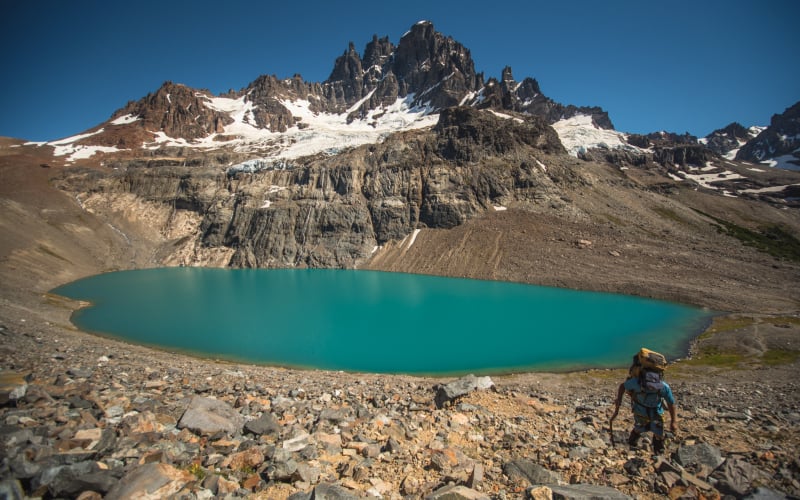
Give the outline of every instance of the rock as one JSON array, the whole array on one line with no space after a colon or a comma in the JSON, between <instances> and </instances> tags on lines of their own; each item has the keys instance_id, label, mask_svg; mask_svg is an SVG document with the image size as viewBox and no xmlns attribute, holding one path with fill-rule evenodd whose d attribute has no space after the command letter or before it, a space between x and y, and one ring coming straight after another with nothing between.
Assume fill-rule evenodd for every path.
<instances>
[{"instance_id":1,"label":"rock","mask_svg":"<svg viewBox=\"0 0 800 500\"><path fill-rule=\"evenodd\" d=\"M490 497L482 493L464 486L458 485L449 485L435 491L424 498L427 500L490 500Z\"/></svg>"},{"instance_id":2,"label":"rock","mask_svg":"<svg viewBox=\"0 0 800 500\"><path fill-rule=\"evenodd\" d=\"M244 424L243 418L238 412L225 402L205 397L195 396L177 424L178 429L188 429L200 435L211 435L221 432L231 435L240 434Z\"/></svg>"},{"instance_id":3,"label":"rock","mask_svg":"<svg viewBox=\"0 0 800 500\"><path fill-rule=\"evenodd\" d=\"M617 500L630 499L633 498L611 487L586 484L575 484L571 485L551 485L549 486L552 491L554 500L591 500L598 499Z\"/></svg>"},{"instance_id":4,"label":"rock","mask_svg":"<svg viewBox=\"0 0 800 500\"><path fill-rule=\"evenodd\" d=\"M108 492L117 482L118 478L109 470L100 469L95 462L80 462L73 465L58 467L55 475L50 478L47 485L49 492L55 497L73 497L84 491L93 491L103 493Z\"/></svg>"},{"instance_id":5,"label":"rock","mask_svg":"<svg viewBox=\"0 0 800 500\"><path fill-rule=\"evenodd\" d=\"M553 491L549 487L545 486L536 486L528 489L528 495L531 500L553 500Z\"/></svg>"},{"instance_id":6,"label":"rock","mask_svg":"<svg viewBox=\"0 0 800 500\"><path fill-rule=\"evenodd\" d=\"M25 396L28 388L28 384L24 374L7 371L2 371L0 374L0 406L5 405L10 403L14 403Z\"/></svg>"},{"instance_id":7,"label":"rock","mask_svg":"<svg viewBox=\"0 0 800 500\"><path fill-rule=\"evenodd\" d=\"M712 471L721 465L725 460L722 456L719 449L706 443L680 447L675 453L675 459L677 463L684 467L697 466L706 466Z\"/></svg>"},{"instance_id":8,"label":"rock","mask_svg":"<svg viewBox=\"0 0 800 500\"><path fill-rule=\"evenodd\" d=\"M257 419L248 421L244 425L244 430L259 436L262 435L276 435L280 433L281 427L276 418L271 413L266 413Z\"/></svg>"},{"instance_id":9,"label":"rock","mask_svg":"<svg viewBox=\"0 0 800 500\"><path fill-rule=\"evenodd\" d=\"M153 463L138 467L121 479L108 493L105 498L106 500L139 499L156 499L163 498L173 495L182 489L187 484L196 478L187 471L181 471L170 465L161 463Z\"/></svg>"},{"instance_id":10,"label":"rock","mask_svg":"<svg viewBox=\"0 0 800 500\"><path fill-rule=\"evenodd\" d=\"M311 492L305 493L296 493L288 497L287 500L357 500L361 498L342 486L328 483L321 483L314 488Z\"/></svg>"},{"instance_id":11,"label":"rock","mask_svg":"<svg viewBox=\"0 0 800 500\"><path fill-rule=\"evenodd\" d=\"M714 472L711 477L717 480L716 487L721 493L733 495L741 497L747 494L750 490L753 483L766 480L768 476L765 473L746 461L736 458L728 458L721 467Z\"/></svg>"},{"instance_id":12,"label":"rock","mask_svg":"<svg viewBox=\"0 0 800 500\"><path fill-rule=\"evenodd\" d=\"M483 390L491 388L494 384L490 377L486 376L482 377L477 377L472 374L444 385L437 385L436 390L435 401L437 408L442 408L446 403L450 403L456 399L476 390Z\"/></svg>"},{"instance_id":13,"label":"rock","mask_svg":"<svg viewBox=\"0 0 800 500\"><path fill-rule=\"evenodd\" d=\"M283 449L289 452L297 452L302 450L310 444L311 440L311 436L308 433L302 432L296 436L292 438L283 441L282 446Z\"/></svg>"},{"instance_id":14,"label":"rock","mask_svg":"<svg viewBox=\"0 0 800 500\"><path fill-rule=\"evenodd\" d=\"M753 490L754 491L743 498L746 500L785 500L789 495L763 487L758 487Z\"/></svg>"},{"instance_id":15,"label":"rock","mask_svg":"<svg viewBox=\"0 0 800 500\"><path fill-rule=\"evenodd\" d=\"M89 369L77 368L72 368L67 370L67 374L72 377L77 378L88 378L92 376L93 371Z\"/></svg>"},{"instance_id":16,"label":"rock","mask_svg":"<svg viewBox=\"0 0 800 500\"><path fill-rule=\"evenodd\" d=\"M261 450L255 447L229 455L221 464L221 466L235 470L241 470L247 468L256 468L264 462L265 457Z\"/></svg>"},{"instance_id":17,"label":"rock","mask_svg":"<svg viewBox=\"0 0 800 500\"><path fill-rule=\"evenodd\" d=\"M503 467L503 472L511 479L516 481L521 480L527 481L532 485L552 485L560 483L561 479L558 474L551 471L540 465L525 459L519 459L506 463Z\"/></svg>"}]
</instances>

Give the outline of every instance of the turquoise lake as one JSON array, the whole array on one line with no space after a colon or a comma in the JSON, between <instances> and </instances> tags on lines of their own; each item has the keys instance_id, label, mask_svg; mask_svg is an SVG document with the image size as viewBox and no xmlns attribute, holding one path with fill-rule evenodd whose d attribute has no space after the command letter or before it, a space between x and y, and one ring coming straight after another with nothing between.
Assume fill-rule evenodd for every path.
<instances>
[{"instance_id":1,"label":"turquoise lake","mask_svg":"<svg viewBox=\"0 0 800 500\"><path fill-rule=\"evenodd\" d=\"M578 291L521 284L370 271L336 270L162 268L108 273L86 278L55 289L53 293L93 303L74 313L72 320L80 329L141 344L213 358L281 366L367 372L421 374L503 373L533 370L567 370L594 367L628 366L632 355L643 345L673 358L685 355L690 340L706 327L714 312L677 304L621 295Z\"/></svg>"}]
</instances>

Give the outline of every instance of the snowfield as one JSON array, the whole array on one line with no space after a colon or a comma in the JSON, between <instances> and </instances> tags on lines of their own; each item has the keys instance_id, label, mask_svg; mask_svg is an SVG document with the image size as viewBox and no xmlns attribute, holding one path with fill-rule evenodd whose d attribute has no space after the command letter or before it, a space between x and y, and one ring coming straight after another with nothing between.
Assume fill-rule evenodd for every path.
<instances>
[{"instance_id":1,"label":"snowfield","mask_svg":"<svg viewBox=\"0 0 800 500\"><path fill-rule=\"evenodd\" d=\"M577 157L591 148L620 149L634 151L642 151L626 142L626 134L613 130L602 129L593 123L591 116L583 115L577 115L571 118L561 120L552 125L570 155Z\"/></svg>"},{"instance_id":2,"label":"snowfield","mask_svg":"<svg viewBox=\"0 0 800 500\"><path fill-rule=\"evenodd\" d=\"M280 102L299 120L299 124L282 133L256 128L253 113L253 103L244 96L234 99L220 97L212 98L205 96L209 108L229 114L234 122L226 126L222 134L212 134L202 139L190 143L182 139L174 139L161 132L146 147L154 149L164 146L188 146L213 149L221 147L231 147L240 152L263 153L262 157L230 167L235 170L252 172L265 168L274 168L279 162L322 153L335 154L346 149L366 144L381 142L388 135L398 131L432 127L439 118L430 106L411 106L415 96L410 94L404 98L399 98L390 106L370 111L364 118L347 123L348 114L358 109L371 95L351 106L348 112L339 114L312 112L310 101L302 100ZM227 140L220 140L220 136L233 137Z\"/></svg>"}]
</instances>

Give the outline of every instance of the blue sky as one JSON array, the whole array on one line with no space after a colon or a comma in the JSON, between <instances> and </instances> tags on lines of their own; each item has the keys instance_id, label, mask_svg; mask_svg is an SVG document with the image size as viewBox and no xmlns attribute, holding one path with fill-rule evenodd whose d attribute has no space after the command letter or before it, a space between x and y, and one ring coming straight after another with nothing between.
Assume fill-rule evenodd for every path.
<instances>
[{"instance_id":1,"label":"blue sky","mask_svg":"<svg viewBox=\"0 0 800 500\"><path fill-rule=\"evenodd\" d=\"M663 130L702 136L735 120L747 126L768 124L770 117L800 100L800 33L795 26L800 16L800 2L793 0L662 1L635 0L601 1L565 0L488 2L411 0L395 2L238 1L186 1L31 0L4 2L0 30L2 79L0 85L0 135L36 140L50 140L79 133L101 122L130 100L138 100L168 80L218 93L244 87L263 73L286 77L299 72L307 81L323 81L329 76L334 61L353 40L360 53L373 34L388 36L395 45L414 22L424 19L471 50L477 70L498 78L504 65L511 66L518 81L527 76L537 78L544 94L561 103L604 107L618 131L641 133Z\"/></svg>"}]
</instances>

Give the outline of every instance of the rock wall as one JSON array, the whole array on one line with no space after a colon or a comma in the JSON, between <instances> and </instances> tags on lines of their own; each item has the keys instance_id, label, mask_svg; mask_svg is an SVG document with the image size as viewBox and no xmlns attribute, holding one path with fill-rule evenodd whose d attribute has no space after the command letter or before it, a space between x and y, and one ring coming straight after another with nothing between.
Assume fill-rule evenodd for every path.
<instances>
[{"instance_id":1,"label":"rock wall","mask_svg":"<svg viewBox=\"0 0 800 500\"><path fill-rule=\"evenodd\" d=\"M418 228L451 228L496 206L512 203L541 203L560 193L553 179L566 181L575 175L555 168L546 170L539 158L564 152L555 131L541 119L533 117L510 119L470 108L458 108L442 111L439 124L431 130L396 134L380 144L365 146L335 157L316 157L297 164L247 173L208 166L146 166L151 164L134 160L118 173L89 171L63 178L60 187L81 197L91 196L94 210L131 222L133 211L120 207L120 195L133 195L137 201L158 205L164 213L156 225L162 239L155 264L167 263L193 265L213 262L238 267L328 267L351 268L368 259L378 246L401 239ZM174 227L181 220L180 231Z\"/></svg>"}]
</instances>

